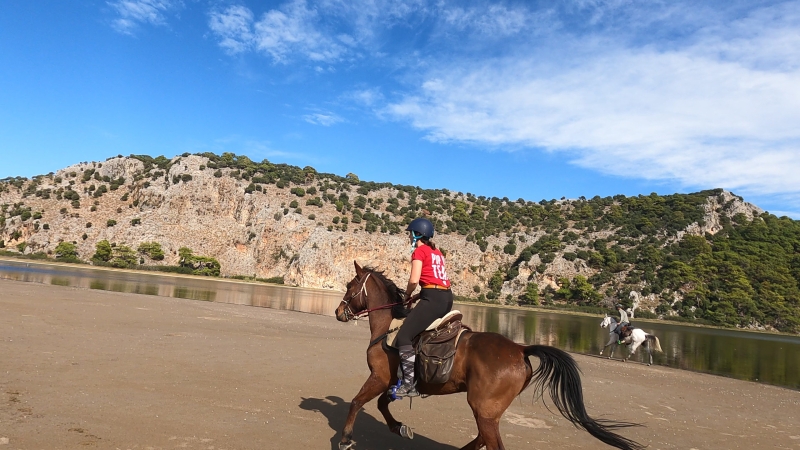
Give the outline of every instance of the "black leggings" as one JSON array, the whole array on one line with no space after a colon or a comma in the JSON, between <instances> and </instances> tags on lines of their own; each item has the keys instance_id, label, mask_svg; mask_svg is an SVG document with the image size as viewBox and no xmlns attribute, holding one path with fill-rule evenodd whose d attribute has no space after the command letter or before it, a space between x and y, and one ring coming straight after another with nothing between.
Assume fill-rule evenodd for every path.
<instances>
[{"instance_id":1,"label":"black leggings","mask_svg":"<svg viewBox=\"0 0 800 450\"><path fill-rule=\"evenodd\" d=\"M399 331L395 342L397 347L408 346L412 346L412 341L416 336L427 328L433 321L444 316L452 309L453 301L453 293L449 290L421 289L421 297L418 303L410 312Z\"/></svg>"}]
</instances>

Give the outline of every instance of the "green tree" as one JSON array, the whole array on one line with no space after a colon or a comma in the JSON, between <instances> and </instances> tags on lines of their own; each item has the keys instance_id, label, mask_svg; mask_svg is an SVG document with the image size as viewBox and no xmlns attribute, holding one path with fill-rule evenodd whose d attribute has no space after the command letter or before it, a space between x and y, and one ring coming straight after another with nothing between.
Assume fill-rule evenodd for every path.
<instances>
[{"instance_id":1,"label":"green tree","mask_svg":"<svg viewBox=\"0 0 800 450\"><path fill-rule=\"evenodd\" d=\"M571 291L571 298L582 304L592 305L597 303L601 298L601 296L587 280L586 278L581 275L577 275L572 281L570 289Z\"/></svg>"},{"instance_id":2,"label":"green tree","mask_svg":"<svg viewBox=\"0 0 800 450\"><path fill-rule=\"evenodd\" d=\"M96 244L96 253L92 256L92 260L98 260L96 261L106 262L110 261L113 256L113 249L108 241L109 240L102 240Z\"/></svg>"},{"instance_id":3,"label":"green tree","mask_svg":"<svg viewBox=\"0 0 800 450\"><path fill-rule=\"evenodd\" d=\"M564 277L560 277L557 281L559 288L555 293L555 297L568 300L571 299L573 294L571 288L571 283L569 279Z\"/></svg>"},{"instance_id":4,"label":"green tree","mask_svg":"<svg viewBox=\"0 0 800 450\"><path fill-rule=\"evenodd\" d=\"M193 253L191 249L187 247L181 247L178 252L179 254L179 265L186 266L190 265L193 259Z\"/></svg>"},{"instance_id":5,"label":"green tree","mask_svg":"<svg viewBox=\"0 0 800 450\"><path fill-rule=\"evenodd\" d=\"M212 276L219 276L221 267L219 262L214 258L198 256L194 256L192 260L193 274L197 275Z\"/></svg>"},{"instance_id":6,"label":"green tree","mask_svg":"<svg viewBox=\"0 0 800 450\"><path fill-rule=\"evenodd\" d=\"M138 246L137 251L143 255L147 255L151 259L157 261L163 260L165 256L162 248L160 244L156 242L143 242Z\"/></svg>"},{"instance_id":7,"label":"green tree","mask_svg":"<svg viewBox=\"0 0 800 450\"><path fill-rule=\"evenodd\" d=\"M521 302L519 303L530 305L539 305L539 287L535 282L531 282L527 284L524 294L521 297Z\"/></svg>"},{"instance_id":8,"label":"green tree","mask_svg":"<svg viewBox=\"0 0 800 450\"><path fill-rule=\"evenodd\" d=\"M488 283L489 287L492 292L499 292L502 287L505 275L502 271L498 270L493 274Z\"/></svg>"},{"instance_id":9,"label":"green tree","mask_svg":"<svg viewBox=\"0 0 800 450\"><path fill-rule=\"evenodd\" d=\"M67 260L73 260L77 259L78 254L75 244L66 241L62 241L56 246L55 251L56 258Z\"/></svg>"},{"instance_id":10,"label":"green tree","mask_svg":"<svg viewBox=\"0 0 800 450\"><path fill-rule=\"evenodd\" d=\"M124 245L120 245L115 247L113 251L114 255L110 262L113 267L122 268L127 268L136 265L137 261L137 256L135 251L129 247Z\"/></svg>"}]
</instances>

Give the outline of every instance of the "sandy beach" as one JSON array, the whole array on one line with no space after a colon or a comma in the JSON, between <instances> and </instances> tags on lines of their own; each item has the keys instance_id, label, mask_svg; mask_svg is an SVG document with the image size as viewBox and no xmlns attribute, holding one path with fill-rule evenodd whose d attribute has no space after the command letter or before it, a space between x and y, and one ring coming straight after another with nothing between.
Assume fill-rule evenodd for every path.
<instances>
[{"instance_id":1,"label":"sandy beach","mask_svg":"<svg viewBox=\"0 0 800 450\"><path fill-rule=\"evenodd\" d=\"M364 352L368 342L368 326L339 323L332 317L226 304L7 281L0 281L0 449L67 449L92 447L106 449L334 449L350 401L368 375ZM575 355L582 370L587 409L592 416L642 423L642 427L624 430L623 434L655 449L732 449L771 448L800 449L800 391L696 373ZM372 401L359 416L354 434L358 449L406 449L449 450L461 448L477 433L465 394L414 400L411 410L407 401L392 404L394 416L413 427L417 437L410 442L390 433ZM523 393L505 415L500 428L507 448L607 448L588 434L575 428L528 392Z\"/></svg>"}]
</instances>

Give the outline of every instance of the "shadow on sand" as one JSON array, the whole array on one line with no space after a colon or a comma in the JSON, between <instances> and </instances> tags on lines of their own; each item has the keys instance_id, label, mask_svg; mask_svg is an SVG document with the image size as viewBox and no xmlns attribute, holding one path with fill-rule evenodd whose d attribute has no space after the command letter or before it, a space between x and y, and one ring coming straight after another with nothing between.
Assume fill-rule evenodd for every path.
<instances>
[{"instance_id":1,"label":"shadow on sand","mask_svg":"<svg viewBox=\"0 0 800 450\"><path fill-rule=\"evenodd\" d=\"M354 429L353 440L357 442L356 449L361 450L456 450L456 447L436 442L424 436L415 433L413 440L407 440L390 432L388 427L382 419L377 419L362 409L357 416ZM299 406L305 410L318 412L324 415L328 420L328 424L335 433L331 439L331 450L337 450L341 432L351 404L338 397L329 396L324 399L312 398L303 398ZM465 443L469 441L469 437L465 436Z\"/></svg>"}]
</instances>

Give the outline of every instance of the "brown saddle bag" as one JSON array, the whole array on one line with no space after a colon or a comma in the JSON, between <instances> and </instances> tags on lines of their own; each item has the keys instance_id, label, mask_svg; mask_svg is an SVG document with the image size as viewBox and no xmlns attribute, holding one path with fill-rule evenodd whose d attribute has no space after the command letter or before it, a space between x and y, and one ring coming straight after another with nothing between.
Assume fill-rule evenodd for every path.
<instances>
[{"instance_id":1,"label":"brown saddle bag","mask_svg":"<svg viewBox=\"0 0 800 450\"><path fill-rule=\"evenodd\" d=\"M424 382L432 384L442 384L448 381L451 374L458 342L460 336L463 331L472 331L461 323L462 315L458 314L446 322L441 324L435 329L421 333L416 344L417 359L416 366L416 372L419 379Z\"/></svg>"}]
</instances>

